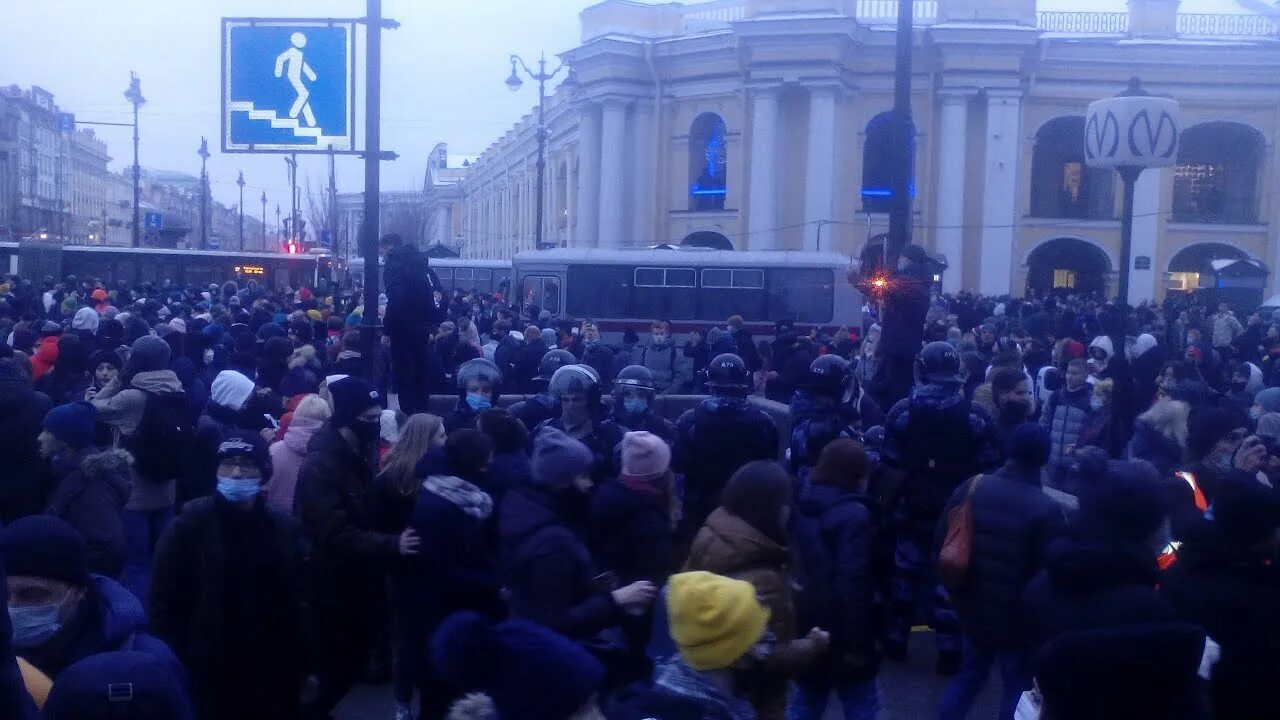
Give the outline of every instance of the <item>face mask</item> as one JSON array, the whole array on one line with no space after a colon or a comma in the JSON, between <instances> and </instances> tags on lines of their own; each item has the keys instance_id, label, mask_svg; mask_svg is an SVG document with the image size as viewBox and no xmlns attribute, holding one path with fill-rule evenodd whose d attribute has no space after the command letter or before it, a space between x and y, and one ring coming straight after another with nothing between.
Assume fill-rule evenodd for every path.
<instances>
[{"instance_id":1,"label":"face mask","mask_svg":"<svg viewBox=\"0 0 1280 720\"><path fill-rule=\"evenodd\" d=\"M635 415L643 413L648 409L648 403L645 399L639 398L626 398L624 401L624 407L627 413Z\"/></svg>"},{"instance_id":2,"label":"face mask","mask_svg":"<svg viewBox=\"0 0 1280 720\"><path fill-rule=\"evenodd\" d=\"M214 351L211 349L206 349L203 354L203 362L207 365L213 362L214 356Z\"/></svg>"},{"instance_id":3,"label":"face mask","mask_svg":"<svg viewBox=\"0 0 1280 720\"><path fill-rule=\"evenodd\" d=\"M376 442L379 438L381 427L379 421L373 420L359 420L352 424L353 431L361 444L370 444Z\"/></svg>"},{"instance_id":4,"label":"face mask","mask_svg":"<svg viewBox=\"0 0 1280 720\"><path fill-rule=\"evenodd\" d=\"M1031 408L1029 403L1021 400L1008 400L1005 405L1005 413L1014 418L1024 418L1029 415Z\"/></svg>"},{"instance_id":5,"label":"face mask","mask_svg":"<svg viewBox=\"0 0 1280 720\"><path fill-rule=\"evenodd\" d=\"M653 341L655 345L661 346L666 344L669 340L669 336L664 334L654 334L653 337Z\"/></svg>"},{"instance_id":6,"label":"face mask","mask_svg":"<svg viewBox=\"0 0 1280 720\"><path fill-rule=\"evenodd\" d=\"M1218 458L1215 463L1219 471L1225 474L1229 473L1232 470L1234 462L1234 450L1233 452L1225 454Z\"/></svg>"},{"instance_id":7,"label":"face mask","mask_svg":"<svg viewBox=\"0 0 1280 720\"><path fill-rule=\"evenodd\" d=\"M63 624L60 618L64 604L71 595L71 590L60 602L49 605L13 608L8 611L11 619L13 644L17 649L29 649L41 647L60 630Z\"/></svg>"},{"instance_id":8,"label":"face mask","mask_svg":"<svg viewBox=\"0 0 1280 720\"><path fill-rule=\"evenodd\" d=\"M1250 419L1255 421L1259 420L1264 413L1263 408L1256 406L1250 407L1249 415Z\"/></svg>"},{"instance_id":9,"label":"face mask","mask_svg":"<svg viewBox=\"0 0 1280 720\"><path fill-rule=\"evenodd\" d=\"M480 412L491 408L491 403L490 399L478 393L467 392L466 397L467 405L476 412Z\"/></svg>"},{"instance_id":10,"label":"face mask","mask_svg":"<svg viewBox=\"0 0 1280 720\"><path fill-rule=\"evenodd\" d=\"M1103 406L1103 400L1100 398L1095 396L1090 399L1090 405L1092 410L1096 411L1100 410Z\"/></svg>"},{"instance_id":11,"label":"face mask","mask_svg":"<svg viewBox=\"0 0 1280 720\"><path fill-rule=\"evenodd\" d=\"M589 420L589 415L586 406L578 406L562 405L562 422L568 426L578 426Z\"/></svg>"},{"instance_id":12,"label":"face mask","mask_svg":"<svg viewBox=\"0 0 1280 720\"><path fill-rule=\"evenodd\" d=\"M589 348L596 346L599 340L589 339L584 340L584 345Z\"/></svg>"},{"instance_id":13,"label":"face mask","mask_svg":"<svg viewBox=\"0 0 1280 720\"><path fill-rule=\"evenodd\" d=\"M260 481L255 478L237 478L217 477L217 491L228 501L234 503L242 503L254 499L261 491Z\"/></svg>"},{"instance_id":14,"label":"face mask","mask_svg":"<svg viewBox=\"0 0 1280 720\"><path fill-rule=\"evenodd\" d=\"M1236 391L1240 391L1244 390L1247 385L1247 381L1233 381L1231 384L1231 388Z\"/></svg>"}]
</instances>

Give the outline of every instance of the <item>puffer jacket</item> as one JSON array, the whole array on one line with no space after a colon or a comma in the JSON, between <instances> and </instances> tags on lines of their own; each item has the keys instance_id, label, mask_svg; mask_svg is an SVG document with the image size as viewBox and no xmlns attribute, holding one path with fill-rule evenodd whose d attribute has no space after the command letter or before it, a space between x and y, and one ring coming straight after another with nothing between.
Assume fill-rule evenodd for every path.
<instances>
[{"instance_id":1,"label":"puffer jacket","mask_svg":"<svg viewBox=\"0 0 1280 720\"><path fill-rule=\"evenodd\" d=\"M265 488L266 499L269 506L288 514L294 514L294 509L298 476L308 452L308 445L314 435L323 428L324 422L315 418L295 416L283 438L272 444L269 451L272 463L272 475Z\"/></svg>"},{"instance_id":2,"label":"puffer jacket","mask_svg":"<svg viewBox=\"0 0 1280 720\"><path fill-rule=\"evenodd\" d=\"M768 628L778 642L761 668L763 672L748 694L760 720L780 720L785 717L788 679L811 665L822 654L822 648L806 638L797 639L796 613L789 564L789 549L721 506L711 514L695 538L685 567L685 571L706 571L752 583L762 605L771 611Z\"/></svg>"},{"instance_id":3,"label":"puffer jacket","mask_svg":"<svg viewBox=\"0 0 1280 720\"><path fill-rule=\"evenodd\" d=\"M639 358L635 363L648 368L653 374L658 394L679 394L690 385L690 362L673 342L662 346L650 344L640 349Z\"/></svg>"},{"instance_id":4,"label":"puffer jacket","mask_svg":"<svg viewBox=\"0 0 1280 720\"><path fill-rule=\"evenodd\" d=\"M76 528L84 537L89 550L88 565L91 572L111 577L119 577L124 567L126 545L122 511L130 496L133 480L132 457L122 449L98 453L89 448L73 454L57 458L53 463L59 481L51 496L48 512Z\"/></svg>"},{"instance_id":5,"label":"puffer jacket","mask_svg":"<svg viewBox=\"0 0 1280 720\"><path fill-rule=\"evenodd\" d=\"M1186 452L1188 405L1181 400L1161 399L1137 418L1129 448L1129 456L1134 459L1141 459L1152 463L1163 477L1169 477L1185 460Z\"/></svg>"},{"instance_id":6,"label":"puffer jacket","mask_svg":"<svg viewBox=\"0 0 1280 720\"><path fill-rule=\"evenodd\" d=\"M1055 470L1062 465L1066 448L1077 444L1082 430L1087 424L1092 414L1090 402L1092 394L1091 386L1086 384L1075 392L1064 388L1053 394L1041 415L1041 423L1050 433L1051 442L1050 469Z\"/></svg>"},{"instance_id":7,"label":"puffer jacket","mask_svg":"<svg viewBox=\"0 0 1280 720\"><path fill-rule=\"evenodd\" d=\"M1018 626L1008 620L1021 614L1021 598L1026 586L1044 565L1049 545L1064 529L1065 517L1062 509L1041 490L1039 468L1029 468L1011 461L995 472L983 475L972 501L973 541L970 567L966 586L950 593L959 611L962 626L966 633L985 646L999 651L1025 648L1026 640ZM958 487L945 508L935 536L935 547L939 546L947 531L950 511L965 501L972 479Z\"/></svg>"},{"instance_id":8,"label":"puffer jacket","mask_svg":"<svg viewBox=\"0 0 1280 720\"><path fill-rule=\"evenodd\" d=\"M23 516L42 512L46 507L48 487L44 464L39 455L37 438L41 431L43 419L51 406L50 398L35 390L31 381L16 362L6 361L0 364L0 457L4 458L4 476L0 484L0 523L6 523Z\"/></svg>"}]
</instances>

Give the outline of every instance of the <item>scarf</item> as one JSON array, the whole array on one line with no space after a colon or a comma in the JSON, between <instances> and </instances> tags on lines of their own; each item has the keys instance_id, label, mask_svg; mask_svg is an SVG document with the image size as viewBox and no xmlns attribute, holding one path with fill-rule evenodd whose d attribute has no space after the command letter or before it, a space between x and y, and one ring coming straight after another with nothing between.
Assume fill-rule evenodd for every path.
<instances>
[{"instance_id":1,"label":"scarf","mask_svg":"<svg viewBox=\"0 0 1280 720\"><path fill-rule=\"evenodd\" d=\"M619 482L628 489L648 498L663 499L665 492L655 484L653 476L632 476L623 474L618 477Z\"/></svg>"},{"instance_id":2,"label":"scarf","mask_svg":"<svg viewBox=\"0 0 1280 720\"><path fill-rule=\"evenodd\" d=\"M455 505L465 514L479 521L484 521L492 514L493 502L489 495L473 484L454 476L444 475L432 475L423 480L422 489L435 495Z\"/></svg>"},{"instance_id":3,"label":"scarf","mask_svg":"<svg viewBox=\"0 0 1280 720\"><path fill-rule=\"evenodd\" d=\"M727 695L704 675L688 667L677 654L662 661L654 671L654 686L673 695L692 699L714 707L719 716L736 720L754 720L755 714L754 709L750 702Z\"/></svg>"}]
</instances>

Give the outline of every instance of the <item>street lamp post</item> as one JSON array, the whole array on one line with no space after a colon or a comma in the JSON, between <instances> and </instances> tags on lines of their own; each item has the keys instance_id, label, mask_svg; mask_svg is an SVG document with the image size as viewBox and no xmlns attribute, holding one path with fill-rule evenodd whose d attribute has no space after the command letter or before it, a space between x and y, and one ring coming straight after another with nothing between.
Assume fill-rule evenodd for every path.
<instances>
[{"instance_id":1,"label":"street lamp post","mask_svg":"<svg viewBox=\"0 0 1280 720\"><path fill-rule=\"evenodd\" d=\"M207 203L208 189L207 160L210 155L206 139L202 137L198 154L201 158L200 196L199 200L200 206L199 212L200 222L200 249L208 249L208 208Z\"/></svg>"},{"instance_id":2,"label":"street lamp post","mask_svg":"<svg viewBox=\"0 0 1280 720\"><path fill-rule=\"evenodd\" d=\"M291 210L288 226L289 236L288 240L291 245L297 234L297 157L295 153L290 156L283 159L288 167L288 173L291 192Z\"/></svg>"},{"instance_id":3,"label":"street lamp post","mask_svg":"<svg viewBox=\"0 0 1280 720\"><path fill-rule=\"evenodd\" d=\"M1124 91L1114 97L1093 102L1088 107L1084 140L1086 163L1089 167L1115 169L1120 175L1124 187L1117 299L1120 304L1130 303L1130 274L1132 267L1132 231L1135 185L1144 169L1172 166L1176 163L1179 143L1180 106L1176 100L1149 95L1135 76Z\"/></svg>"},{"instance_id":4,"label":"street lamp post","mask_svg":"<svg viewBox=\"0 0 1280 720\"><path fill-rule=\"evenodd\" d=\"M244 187L245 183L243 175L243 171L239 171L238 178L236 182L239 188L239 226L238 230L239 240L239 250L244 252Z\"/></svg>"},{"instance_id":5,"label":"street lamp post","mask_svg":"<svg viewBox=\"0 0 1280 720\"><path fill-rule=\"evenodd\" d=\"M281 208L279 204L277 204L275 211L277 219L277 236L278 246L282 239L281 216ZM276 249L279 250L279 247Z\"/></svg>"},{"instance_id":6,"label":"street lamp post","mask_svg":"<svg viewBox=\"0 0 1280 720\"><path fill-rule=\"evenodd\" d=\"M267 197L264 190L261 196L262 209L261 246L260 250L266 251L266 230L267 208Z\"/></svg>"},{"instance_id":7,"label":"street lamp post","mask_svg":"<svg viewBox=\"0 0 1280 720\"><path fill-rule=\"evenodd\" d=\"M547 74L545 55L540 56L538 63L538 72L534 73L520 57L514 54L510 56L511 72L505 83L512 92L517 91L524 85L518 71L518 66L533 80L538 82L538 120L537 133L535 249L543 249L545 152L547 134L545 122L545 91L546 83L557 75L564 66L563 61L551 72Z\"/></svg>"},{"instance_id":8,"label":"street lamp post","mask_svg":"<svg viewBox=\"0 0 1280 720\"><path fill-rule=\"evenodd\" d=\"M140 247L141 231L140 204L140 176L139 153L139 108L146 102L140 90L140 79L135 73L131 72L130 84L124 95L133 107L133 192L132 247Z\"/></svg>"}]
</instances>

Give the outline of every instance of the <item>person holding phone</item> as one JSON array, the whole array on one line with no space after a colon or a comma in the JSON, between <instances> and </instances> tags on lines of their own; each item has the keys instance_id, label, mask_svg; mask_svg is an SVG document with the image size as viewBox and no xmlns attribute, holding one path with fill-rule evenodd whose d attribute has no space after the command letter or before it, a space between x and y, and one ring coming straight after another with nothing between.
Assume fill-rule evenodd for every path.
<instances>
[{"instance_id":1,"label":"person holding phone","mask_svg":"<svg viewBox=\"0 0 1280 720\"><path fill-rule=\"evenodd\" d=\"M1245 413L1235 409L1219 407L1198 407L1191 412L1188 422L1188 452L1191 462L1175 475L1188 485L1174 510L1173 519L1174 537L1180 537L1192 533L1222 487L1230 482L1257 483L1258 472L1265 467L1268 455L1266 443L1261 437L1249 434Z\"/></svg>"}]
</instances>

